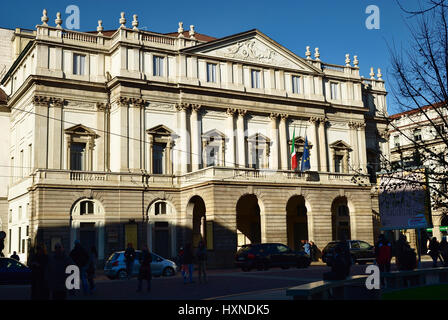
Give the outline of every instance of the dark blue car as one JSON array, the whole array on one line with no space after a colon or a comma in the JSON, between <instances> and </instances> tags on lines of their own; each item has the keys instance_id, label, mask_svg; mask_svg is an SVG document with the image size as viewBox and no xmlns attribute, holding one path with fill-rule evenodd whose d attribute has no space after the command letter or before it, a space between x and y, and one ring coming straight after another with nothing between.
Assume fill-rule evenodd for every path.
<instances>
[{"instance_id":1,"label":"dark blue car","mask_svg":"<svg viewBox=\"0 0 448 320\"><path fill-rule=\"evenodd\" d=\"M0 284L31 284L31 269L25 265L13 259L9 258L0 258Z\"/></svg>"}]
</instances>

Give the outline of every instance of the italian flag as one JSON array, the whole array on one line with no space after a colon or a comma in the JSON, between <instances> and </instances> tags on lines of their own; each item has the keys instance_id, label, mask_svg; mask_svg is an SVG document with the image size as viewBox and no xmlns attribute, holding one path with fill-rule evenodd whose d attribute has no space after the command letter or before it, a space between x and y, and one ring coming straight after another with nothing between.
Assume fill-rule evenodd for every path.
<instances>
[{"instance_id":1,"label":"italian flag","mask_svg":"<svg viewBox=\"0 0 448 320\"><path fill-rule=\"evenodd\" d=\"M291 169L295 171L296 171L298 167L296 151L295 150L295 129L294 127L292 143L291 148Z\"/></svg>"}]
</instances>

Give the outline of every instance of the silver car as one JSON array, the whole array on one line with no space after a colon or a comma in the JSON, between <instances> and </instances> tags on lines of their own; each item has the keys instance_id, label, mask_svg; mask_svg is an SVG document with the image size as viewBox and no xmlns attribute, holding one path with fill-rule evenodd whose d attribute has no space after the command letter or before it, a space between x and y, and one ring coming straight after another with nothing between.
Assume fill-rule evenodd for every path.
<instances>
[{"instance_id":1,"label":"silver car","mask_svg":"<svg viewBox=\"0 0 448 320\"><path fill-rule=\"evenodd\" d=\"M128 275L126 269L126 265L124 255L124 251L120 251L112 254L107 261L105 266L104 271L107 277L111 279L125 279ZM152 275L157 277L160 276L175 276L177 268L176 264L172 261L163 258L154 253L151 253L152 257L151 268ZM140 250L136 250L136 256L133 267L132 276L138 275L140 267L140 260L142 252Z\"/></svg>"}]
</instances>

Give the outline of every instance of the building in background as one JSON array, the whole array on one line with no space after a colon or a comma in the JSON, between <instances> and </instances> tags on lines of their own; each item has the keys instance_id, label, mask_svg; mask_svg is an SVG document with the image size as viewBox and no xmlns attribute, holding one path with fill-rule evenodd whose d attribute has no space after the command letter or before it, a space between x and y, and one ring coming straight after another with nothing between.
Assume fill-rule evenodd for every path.
<instances>
[{"instance_id":1,"label":"building in background","mask_svg":"<svg viewBox=\"0 0 448 320\"><path fill-rule=\"evenodd\" d=\"M179 246L205 238L209 252L209 264L217 266L233 265L234 252L243 244L254 242L281 242L295 248L302 239L311 239L321 248L331 240L343 237L374 242L373 215L378 205L368 173L376 171L381 153L387 151L388 140L383 137L388 123L379 115L387 113L385 88L380 69L376 79L372 69L369 80L359 76L358 57L346 55L343 66L321 62L318 47L312 54L308 46L303 59L256 29L218 39L196 32L193 26L186 30L179 24L178 32L166 34L139 30L136 15L129 29L123 13L118 30L104 31L100 21L96 32L77 32L63 29L58 18L54 27L47 24L49 19L44 12L43 24L37 26L34 39L26 45L1 81L8 98L7 107L10 113L8 156L10 171L8 185L8 252L17 251L25 257L30 243L43 242L50 250L58 241L70 249L77 238L87 247L97 246L100 260L131 242L137 247L146 242L154 252L166 257L174 257ZM309 142L311 170L302 173L290 170L292 133L299 162L306 138Z\"/></svg>"}]
</instances>

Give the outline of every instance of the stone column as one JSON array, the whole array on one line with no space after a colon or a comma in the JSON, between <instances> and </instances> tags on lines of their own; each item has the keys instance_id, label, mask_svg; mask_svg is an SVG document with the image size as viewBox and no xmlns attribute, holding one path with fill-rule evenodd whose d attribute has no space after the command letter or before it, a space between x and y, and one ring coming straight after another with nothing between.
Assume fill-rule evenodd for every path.
<instances>
[{"instance_id":1,"label":"stone column","mask_svg":"<svg viewBox=\"0 0 448 320\"><path fill-rule=\"evenodd\" d=\"M247 110L238 109L237 128L237 161L238 167L242 168L246 167L245 138L244 121L244 117L247 112Z\"/></svg>"},{"instance_id":2,"label":"stone column","mask_svg":"<svg viewBox=\"0 0 448 320\"><path fill-rule=\"evenodd\" d=\"M48 97L42 96L34 96L33 101L34 111L36 115L34 118L34 131L33 150L34 155L33 157L34 161L33 168L47 168L48 152L47 138L48 130L47 123L48 111L50 100Z\"/></svg>"},{"instance_id":3,"label":"stone column","mask_svg":"<svg viewBox=\"0 0 448 320\"><path fill-rule=\"evenodd\" d=\"M64 102L62 99L55 98L51 98L51 103L49 109L48 132L48 149L48 167L51 169L62 169L62 149L63 151L62 142L62 110Z\"/></svg>"},{"instance_id":4,"label":"stone column","mask_svg":"<svg viewBox=\"0 0 448 320\"><path fill-rule=\"evenodd\" d=\"M280 117L279 129L280 149L281 166L281 170L288 170L288 140L287 142L288 137L286 124L286 120L289 116L286 114L281 114Z\"/></svg>"},{"instance_id":5,"label":"stone column","mask_svg":"<svg viewBox=\"0 0 448 320\"><path fill-rule=\"evenodd\" d=\"M201 136L201 126L198 120L198 112L201 107L200 105L194 104L191 110L191 146L192 152L191 150L192 156L192 171L195 171L199 169L202 162L201 151L201 146L200 142Z\"/></svg>"},{"instance_id":6,"label":"stone column","mask_svg":"<svg viewBox=\"0 0 448 320\"><path fill-rule=\"evenodd\" d=\"M106 113L109 109L109 105L105 103L97 103L96 105L97 109L96 120L98 132L97 132L99 137L97 138L96 147L95 158L93 170L96 171L106 171L107 166L106 163L107 159L106 152L106 134L107 136L106 129Z\"/></svg>"},{"instance_id":7,"label":"stone column","mask_svg":"<svg viewBox=\"0 0 448 320\"><path fill-rule=\"evenodd\" d=\"M169 175L173 174L173 170L172 155L171 157L172 152L173 142L171 137L170 136L168 143L166 144L165 155L166 162L165 164L166 170L166 174L170 174Z\"/></svg>"},{"instance_id":8,"label":"stone column","mask_svg":"<svg viewBox=\"0 0 448 320\"><path fill-rule=\"evenodd\" d=\"M177 107L180 125L179 136L180 134L179 156L180 162L179 166L179 170L180 174L185 174L188 170L189 157L190 153L188 149L188 142L187 121L187 111L190 105L183 103L176 105Z\"/></svg>"},{"instance_id":9,"label":"stone column","mask_svg":"<svg viewBox=\"0 0 448 320\"><path fill-rule=\"evenodd\" d=\"M147 158L146 156L147 162L146 169L149 174L152 174L153 172L153 150L154 138L152 134L151 133L148 137L147 152Z\"/></svg>"},{"instance_id":10,"label":"stone column","mask_svg":"<svg viewBox=\"0 0 448 320\"><path fill-rule=\"evenodd\" d=\"M327 155L326 129L325 131L326 123L327 119L324 117L319 119L319 143L320 163L320 171L325 172L329 172L328 160Z\"/></svg>"},{"instance_id":11,"label":"stone column","mask_svg":"<svg viewBox=\"0 0 448 320\"><path fill-rule=\"evenodd\" d=\"M234 115L237 111L236 109L228 108L226 114L227 112L226 136L227 134L228 140L226 150L225 165L228 167L236 167L235 154L235 136L234 119Z\"/></svg>"},{"instance_id":12,"label":"stone column","mask_svg":"<svg viewBox=\"0 0 448 320\"><path fill-rule=\"evenodd\" d=\"M359 167L361 172L363 173L367 173L367 168L366 170L367 162L367 152L366 148L365 131L365 123L361 123L359 124L358 125L358 137L359 145L358 143L359 149L359 160L360 164Z\"/></svg>"},{"instance_id":13,"label":"stone column","mask_svg":"<svg viewBox=\"0 0 448 320\"><path fill-rule=\"evenodd\" d=\"M131 171L138 172L143 168L141 161L142 157L141 156L141 140L143 140L142 134L143 130L141 120L141 109L144 108L144 101L141 99L131 99L131 103L129 107L129 116L128 120L129 132L129 168Z\"/></svg>"},{"instance_id":14,"label":"stone column","mask_svg":"<svg viewBox=\"0 0 448 320\"><path fill-rule=\"evenodd\" d=\"M350 121L348 125L349 125L350 131L350 143L354 151L353 154L354 158L353 156L352 168L356 170L358 170L359 166L359 148L357 132L357 124L354 122Z\"/></svg>"},{"instance_id":15,"label":"stone column","mask_svg":"<svg viewBox=\"0 0 448 320\"><path fill-rule=\"evenodd\" d=\"M279 141L277 123L277 119L279 115L275 113L271 113L269 117L270 117L271 122L270 123L271 126L270 130L270 134L272 143L270 151L271 158L269 162L269 168L272 170L278 170L279 168Z\"/></svg>"},{"instance_id":16,"label":"stone column","mask_svg":"<svg viewBox=\"0 0 448 320\"><path fill-rule=\"evenodd\" d=\"M319 155L320 155L319 150L319 143L317 137L318 124L318 120L316 117L312 117L308 120L311 124L310 133L308 141L312 143L314 147L310 149L311 171L318 171L319 169L319 160L320 162Z\"/></svg>"}]
</instances>

